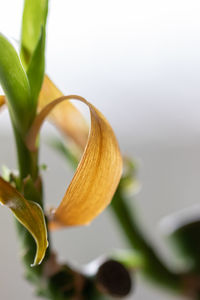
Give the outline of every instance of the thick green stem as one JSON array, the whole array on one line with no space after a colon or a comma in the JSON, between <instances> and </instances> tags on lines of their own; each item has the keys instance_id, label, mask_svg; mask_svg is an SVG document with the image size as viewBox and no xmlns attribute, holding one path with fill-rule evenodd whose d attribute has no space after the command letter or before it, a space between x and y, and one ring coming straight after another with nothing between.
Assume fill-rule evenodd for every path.
<instances>
[{"instance_id":1,"label":"thick green stem","mask_svg":"<svg viewBox=\"0 0 200 300\"><path fill-rule=\"evenodd\" d=\"M34 180L36 180L38 176L38 151L31 153L27 148L21 136L13 124L13 128L15 136L17 151L18 159L19 173L21 181L22 181L28 176L32 176L30 177Z\"/></svg>"},{"instance_id":2,"label":"thick green stem","mask_svg":"<svg viewBox=\"0 0 200 300\"><path fill-rule=\"evenodd\" d=\"M144 262L143 268L141 270L149 279L155 281L155 283L160 283L160 284L176 291L180 291L182 287L181 276L175 273L168 269L166 265L164 264L148 241L144 238L143 234L138 227L135 216L131 216L131 210L128 206L124 198L119 186L118 190L116 192L111 205L112 211L114 214L118 223L120 224L121 228L125 234L125 236L130 244L134 250L136 250L143 256Z\"/></svg>"},{"instance_id":3,"label":"thick green stem","mask_svg":"<svg viewBox=\"0 0 200 300\"><path fill-rule=\"evenodd\" d=\"M25 144L23 139L14 126L13 126L15 137L17 150L19 171L19 177L20 181L19 188L20 192L24 195L26 199L36 202L42 206L43 206L42 199L42 188L36 188L35 183L38 179L38 162L37 164L38 157L38 153L30 153ZM20 238L22 251L22 258L25 264L26 268L26 277L33 281L39 281L39 277L41 276L42 270L42 266L30 267L34 260L35 255L36 251L36 246L35 242L33 238L27 230L17 221L16 222L17 229ZM29 178L30 182L28 189L26 187L26 179Z\"/></svg>"},{"instance_id":4,"label":"thick green stem","mask_svg":"<svg viewBox=\"0 0 200 300\"><path fill-rule=\"evenodd\" d=\"M79 299L84 300L95 299L90 297L91 293L95 292L95 295L99 294L99 299L101 298L101 294L96 291L94 282L87 277L80 274L69 267L64 265L59 265L59 270L50 275L46 274L47 264L50 265L50 269L55 268L52 264L52 260L50 236L48 235L49 246L44 259L40 266L31 267L32 262L33 263L36 251L36 245L34 239L26 229L17 221L16 223L22 250L22 258L24 262L26 271L25 275L28 280L35 284L38 295L39 295L52 300L60 300ZM19 189L26 199L36 202L43 208L43 196L41 182L38 172L38 153L31 153L26 146L22 138L16 129L14 128L18 156L19 172L20 172L19 177L20 180ZM83 283L80 290L80 281L79 277ZM48 220L46 220L47 226L48 228ZM89 286L90 288L90 281L92 289L87 287ZM57 264L56 259L54 264Z\"/></svg>"}]
</instances>

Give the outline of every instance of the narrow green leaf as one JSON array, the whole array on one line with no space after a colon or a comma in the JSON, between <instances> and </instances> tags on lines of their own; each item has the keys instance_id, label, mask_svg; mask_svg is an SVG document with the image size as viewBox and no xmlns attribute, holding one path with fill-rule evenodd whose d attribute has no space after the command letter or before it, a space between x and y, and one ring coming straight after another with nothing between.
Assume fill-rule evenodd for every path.
<instances>
[{"instance_id":1,"label":"narrow green leaf","mask_svg":"<svg viewBox=\"0 0 200 300\"><path fill-rule=\"evenodd\" d=\"M43 212L40 206L36 203L31 201L27 201L18 191L7 182L0 177L0 203L10 208L13 213L18 220L31 234L35 240L37 245L37 250L34 262L32 266L36 265L41 263L45 255L46 249L48 245L46 225Z\"/></svg>"},{"instance_id":2,"label":"narrow green leaf","mask_svg":"<svg viewBox=\"0 0 200 300\"><path fill-rule=\"evenodd\" d=\"M59 138L55 137L53 138L52 138L48 141L48 145L50 146L61 154L71 165L73 169L76 169L78 165L79 162L77 157L70 148L65 146L65 145Z\"/></svg>"},{"instance_id":3,"label":"narrow green leaf","mask_svg":"<svg viewBox=\"0 0 200 300\"><path fill-rule=\"evenodd\" d=\"M45 66L45 33L43 27L42 27L41 31L41 35L37 45L33 54L27 71L27 75L29 80L31 91L31 96L32 100L35 105L35 111L37 107L37 101L41 87L43 82Z\"/></svg>"},{"instance_id":4,"label":"narrow green leaf","mask_svg":"<svg viewBox=\"0 0 200 300\"><path fill-rule=\"evenodd\" d=\"M126 268L131 269L136 269L141 268L144 266L145 262L145 260L142 254L136 251L132 250L117 250L113 253L112 258L118 261L123 264Z\"/></svg>"},{"instance_id":5,"label":"narrow green leaf","mask_svg":"<svg viewBox=\"0 0 200 300\"><path fill-rule=\"evenodd\" d=\"M24 7L21 38L21 52L20 54L22 62L26 70L31 60L31 58L40 38L41 31L41 27L43 26L45 31L46 20L47 16L48 8L48 0L25 0Z\"/></svg>"},{"instance_id":6,"label":"narrow green leaf","mask_svg":"<svg viewBox=\"0 0 200 300\"><path fill-rule=\"evenodd\" d=\"M10 112L12 117L13 121L20 132L25 132L28 128L30 124L32 117L32 106L29 81L21 63L20 59L16 51L9 41L0 33L0 83L6 95Z\"/></svg>"}]
</instances>

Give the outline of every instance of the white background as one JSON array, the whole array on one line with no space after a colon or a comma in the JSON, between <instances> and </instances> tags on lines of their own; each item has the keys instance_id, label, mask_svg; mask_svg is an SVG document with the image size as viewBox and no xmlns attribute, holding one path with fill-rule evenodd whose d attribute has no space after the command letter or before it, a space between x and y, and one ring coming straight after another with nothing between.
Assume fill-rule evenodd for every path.
<instances>
[{"instance_id":1,"label":"white background","mask_svg":"<svg viewBox=\"0 0 200 300\"><path fill-rule=\"evenodd\" d=\"M173 255L166 248L166 244L159 234L158 222L164 216L199 201L200 153L200 86L199 82L200 58L200 1L160 0L109 0L105 1L77 0L70 1L60 0L51 0L48 24L47 49L47 72L62 90L66 94L80 94L96 105L106 116L114 128L123 152L135 157L139 160L140 170L139 176L143 186L142 190L135 200L143 226L152 242L160 248L167 260ZM127 247L121 236L108 211L95 221L90 228L72 229L56 233L54 237L54 245L63 259L72 259L82 264L105 252L108 253L116 247ZM36 299L30 297L31 289L22 279L22 269L17 258L18 250L12 218L5 208L0 209L0 232L1 236L0 259L0 295L2 299ZM54 152L43 146L41 161L49 164L49 169L45 175L47 202L58 202L64 192L64 186L72 174L63 164L62 160L56 157ZM20 23L22 11L22 0L0 0L0 30L5 34L18 40L20 33ZM10 133L10 128L7 116L3 113L0 120L0 164L6 163L11 167L15 167L15 155ZM135 296L130 299L172 299L168 295L138 280ZM46 127L46 135L52 132L51 127ZM53 180L59 177L60 181L55 184Z\"/></svg>"}]
</instances>

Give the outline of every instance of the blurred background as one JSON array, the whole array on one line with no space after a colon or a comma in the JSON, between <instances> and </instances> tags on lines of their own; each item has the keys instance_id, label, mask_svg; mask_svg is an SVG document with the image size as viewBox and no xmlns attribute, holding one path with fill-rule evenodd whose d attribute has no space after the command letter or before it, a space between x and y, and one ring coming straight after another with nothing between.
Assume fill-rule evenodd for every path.
<instances>
[{"instance_id":1,"label":"blurred background","mask_svg":"<svg viewBox=\"0 0 200 300\"><path fill-rule=\"evenodd\" d=\"M47 53L46 66L47 72L65 94L78 94L85 97L102 111L113 126L119 141L122 152L136 159L139 167L139 179L142 185L141 191L132 201L138 210L137 215L146 234L172 268L180 263L173 253L160 229L160 220L165 216L198 203L200 194L199 182L200 174L200 86L199 82L200 58L200 2L196 0L122 0L104 0L100 1L84 0L50 0L47 34ZM128 246L108 209L88 227L64 230L53 234L53 242L62 260L69 260L79 264L87 263L103 253L109 254L115 249L126 249ZM19 258L19 247L15 233L13 218L7 209L2 207L0 211L0 234L1 238L0 257L0 297L7 300L16 299L36 300L32 287L22 278L23 270ZM48 164L48 170L44 172L46 203L58 203L64 193L66 186L73 175L71 169L46 144L47 137L56 133L50 125L46 125L43 131L43 143L40 162ZM23 0L1 0L0 13L0 32L19 41ZM12 169L16 167L15 152L9 119L5 110L0 117L0 165L5 164ZM158 289L137 275L134 294L129 299L155 299L166 300L179 299L163 291ZM200 208L195 211L200 214Z\"/></svg>"}]
</instances>

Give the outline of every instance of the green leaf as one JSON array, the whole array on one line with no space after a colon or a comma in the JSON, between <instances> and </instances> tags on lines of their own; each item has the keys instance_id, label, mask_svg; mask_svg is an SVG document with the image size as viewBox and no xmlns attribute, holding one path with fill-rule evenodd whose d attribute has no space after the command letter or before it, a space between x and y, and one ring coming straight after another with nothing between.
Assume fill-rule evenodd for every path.
<instances>
[{"instance_id":1,"label":"green leaf","mask_svg":"<svg viewBox=\"0 0 200 300\"><path fill-rule=\"evenodd\" d=\"M0 177L0 203L1 203L11 209L11 210L20 223L29 231L35 240L37 245L37 250L34 262L32 266L34 266L41 263L45 255L46 249L48 247L47 234L46 225L43 212L40 206L36 203L31 201L27 201L18 191L7 182Z\"/></svg>"},{"instance_id":2,"label":"green leaf","mask_svg":"<svg viewBox=\"0 0 200 300\"><path fill-rule=\"evenodd\" d=\"M37 101L41 87L43 82L45 66L45 33L43 28L42 26L40 38L33 54L27 71L27 75L29 80L31 91L31 97L33 102L35 106L35 110L36 112L37 105Z\"/></svg>"},{"instance_id":3,"label":"green leaf","mask_svg":"<svg viewBox=\"0 0 200 300\"><path fill-rule=\"evenodd\" d=\"M33 54L40 38L41 32L41 27L43 27L45 33L45 28L48 9L48 0L25 0L24 7L21 38L21 52L20 54L22 62L25 68L26 69L27 69L30 62Z\"/></svg>"},{"instance_id":4,"label":"green leaf","mask_svg":"<svg viewBox=\"0 0 200 300\"><path fill-rule=\"evenodd\" d=\"M30 85L26 74L24 70L19 57L16 51L9 41L0 33L0 83L7 97L8 105L11 115L11 117L16 127L21 133L26 131L29 126L33 116L33 106L31 100Z\"/></svg>"}]
</instances>

